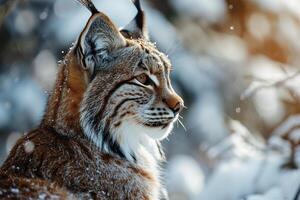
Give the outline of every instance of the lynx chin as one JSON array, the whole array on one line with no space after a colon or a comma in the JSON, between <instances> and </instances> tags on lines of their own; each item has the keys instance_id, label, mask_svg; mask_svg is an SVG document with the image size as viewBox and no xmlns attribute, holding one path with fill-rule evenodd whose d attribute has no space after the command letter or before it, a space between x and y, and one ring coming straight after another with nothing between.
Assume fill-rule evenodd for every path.
<instances>
[{"instance_id":1,"label":"lynx chin","mask_svg":"<svg viewBox=\"0 0 300 200\"><path fill-rule=\"evenodd\" d=\"M107 15L97 10L91 0L78 0L92 13L78 39L60 64L55 84L42 121L40 125L17 141L0 171L0 198L36 199L42 196L49 199L129 199L146 200L169 199L164 187L159 164L165 158L159 142L168 136L184 105L183 101L173 89L169 78L171 65L167 57L162 53L150 42L147 31L144 13L138 0L132 0L138 12L136 16L128 25L121 29L117 28ZM32 148L28 152L28 143ZM17 188L17 193L10 188Z\"/></svg>"}]
</instances>

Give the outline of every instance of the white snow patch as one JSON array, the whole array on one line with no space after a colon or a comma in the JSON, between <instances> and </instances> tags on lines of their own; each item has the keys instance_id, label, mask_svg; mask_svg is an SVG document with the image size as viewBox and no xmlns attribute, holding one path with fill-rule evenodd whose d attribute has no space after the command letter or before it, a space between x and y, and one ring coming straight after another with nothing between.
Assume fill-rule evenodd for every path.
<instances>
[{"instance_id":1,"label":"white snow patch","mask_svg":"<svg viewBox=\"0 0 300 200\"><path fill-rule=\"evenodd\" d=\"M204 175L198 163L192 158L188 156L182 155L177 155L168 162L167 172L167 179L166 177L168 189L170 194L174 194L182 196L185 196L186 199L197 199L196 197L199 195L203 187L204 183ZM172 196L171 199L173 199Z\"/></svg>"},{"instance_id":2,"label":"white snow patch","mask_svg":"<svg viewBox=\"0 0 300 200\"><path fill-rule=\"evenodd\" d=\"M300 184L300 170L285 169L281 167L288 161L290 151L286 151L286 144L276 135L271 139L267 146L264 145L258 146L259 142L255 142L255 139L249 135L249 132L243 125L236 121L232 121L230 124L231 129L233 129L233 135L238 135L228 138L223 144L221 143L212 149L222 155L221 159L212 173L197 200L205 200L209 199L218 200L239 200L243 199L252 200L278 200L293 200L293 199ZM227 153L231 151L231 155ZM223 154L227 154L226 158ZM275 144L276 149L273 148Z\"/></svg>"},{"instance_id":3,"label":"white snow patch","mask_svg":"<svg viewBox=\"0 0 300 200\"><path fill-rule=\"evenodd\" d=\"M32 153L35 147L34 143L33 142L28 140L28 141L25 142L24 145L25 152L29 154L30 153Z\"/></svg>"},{"instance_id":4,"label":"white snow patch","mask_svg":"<svg viewBox=\"0 0 300 200\"><path fill-rule=\"evenodd\" d=\"M169 2L175 7L176 11L177 10L185 15L189 15L193 17L197 17L202 18L209 22L218 22L224 18L225 13L226 9L226 5L224 1L222 0L215 0L211 1L203 0L174 0Z\"/></svg>"},{"instance_id":5,"label":"white snow patch","mask_svg":"<svg viewBox=\"0 0 300 200\"><path fill-rule=\"evenodd\" d=\"M282 192L280 188L275 188L277 187L273 188L268 191L264 194L258 195L252 195L247 198L247 200L283 200L284 198Z\"/></svg>"}]
</instances>

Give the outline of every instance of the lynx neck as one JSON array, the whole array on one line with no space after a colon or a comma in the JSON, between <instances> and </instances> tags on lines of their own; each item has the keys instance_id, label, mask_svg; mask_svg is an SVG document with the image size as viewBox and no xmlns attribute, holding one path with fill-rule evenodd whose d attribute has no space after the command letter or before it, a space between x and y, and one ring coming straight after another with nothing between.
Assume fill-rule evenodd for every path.
<instances>
[{"instance_id":1,"label":"lynx neck","mask_svg":"<svg viewBox=\"0 0 300 200\"><path fill-rule=\"evenodd\" d=\"M59 68L57 76L57 79L52 92L48 100L48 104L46 110L41 126L50 127L55 129L55 131L61 134L71 136L82 134L82 132L79 121L80 117L79 109L82 98L87 85L84 79L84 72L78 63L75 53L72 49L65 57L61 64L59 64Z\"/></svg>"}]
</instances>

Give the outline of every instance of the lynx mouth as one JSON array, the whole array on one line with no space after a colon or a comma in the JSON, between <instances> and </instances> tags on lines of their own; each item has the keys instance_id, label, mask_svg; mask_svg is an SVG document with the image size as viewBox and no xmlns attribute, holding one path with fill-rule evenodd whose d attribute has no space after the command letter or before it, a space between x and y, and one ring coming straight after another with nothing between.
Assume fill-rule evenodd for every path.
<instances>
[{"instance_id":1,"label":"lynx mouth","mask_svg":"<svg viewBox=\"0 0 300 200\"><path fill-rule=\"evenodd\" d=\"M161 127L159 128L164 129L166 128L170 125L174 123L175 120L176 122L176 118L172 118L174 117L171 118L167 120L162 121L148 122L147 122L142 125L149 127L156 128Z\"/></svg>"},{"instance_id":2,"label":"lynx mouth","mask_svg":"<svg viewBox=\"0 0 300 200\"><path fill-rule=\"evenodd\" d=\"M145 123L144 125L150 127L162 127L162 129L166 128L171 122L167 123L159 122L147 122L149 123Z\"/></svg>"}]
</instances>

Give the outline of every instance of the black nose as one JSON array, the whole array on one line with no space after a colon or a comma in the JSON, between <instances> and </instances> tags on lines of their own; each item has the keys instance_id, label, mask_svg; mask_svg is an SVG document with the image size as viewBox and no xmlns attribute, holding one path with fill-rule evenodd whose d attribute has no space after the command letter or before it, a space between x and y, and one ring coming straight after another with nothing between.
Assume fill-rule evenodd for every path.
<instances>
[{"instance_id":1,"label":"black nose","mask_svg":"<svg viewBox=\"0 0 300 200\"><path fill-rule=\"evenodd\" d=\"M184 103L181 97L179 96L175 93L172 93L168 95L164 98L161 100L173 111L174 115L178 114L183 108L184 107Z\"/></svg>"},{"instance_id":2,"label":"black nose","mask_svg":"<svg viewBox=\"0 0 300 200\"><path fill-rule=\"evenodd\" d=\"M177 114L180 113L181 109L182 111L183 106L181 102L178 102L172 109L170 106L170 108L173 112L175 116Z\"/></svg>"}]
</instances>

